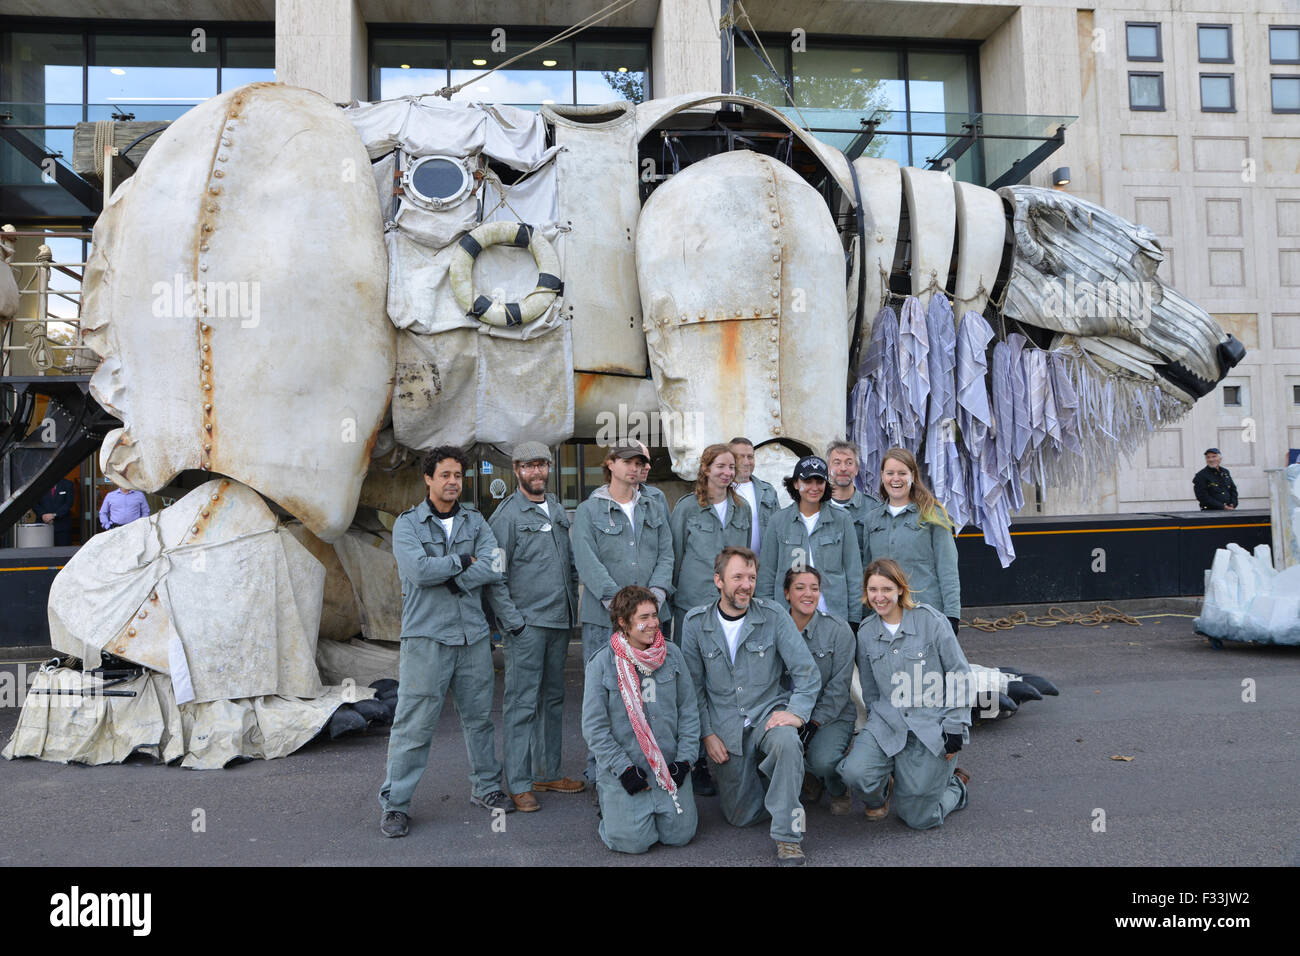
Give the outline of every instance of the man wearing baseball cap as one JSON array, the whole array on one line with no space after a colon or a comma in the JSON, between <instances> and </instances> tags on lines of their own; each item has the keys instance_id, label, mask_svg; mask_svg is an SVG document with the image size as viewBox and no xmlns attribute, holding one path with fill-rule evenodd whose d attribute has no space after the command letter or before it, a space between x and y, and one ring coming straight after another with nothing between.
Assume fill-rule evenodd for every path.
<instances>
[{"instance_id":1,"label":"man wearing baseball cap","mask_svg":"<svg viewBox=\"0 0 1300 956\"><path fill-rule=\"evenodd\" d=\"M489 599L500 626L506 631L503 712L505 784L515 808L527 813L541 808L533 792L578 793L585 788L581 781L560 776L564 691L564 669L570 635L578 619L578 582L570 540L570 522L560 500L546 492L553 457L545 444L526 440L515 447L512 458L518 488L493 513L489 525L503 552L505 581L489 591Z\"/></svg>"},{"instance_id":2,"label":"man wearing baseball cap","mask_svg":"<svg viewBox=\"0 0 1300 956\"><path fill-rule=\"evenodd\" d=\"M1238 504L1238 490L1227 468L1221 467L1221 454L1218 448L1210 447L1205 452L1206 467L1195 474L1193 482L1194 492L1201 510L1235 510Z\"/></svg>"}]
</instances>

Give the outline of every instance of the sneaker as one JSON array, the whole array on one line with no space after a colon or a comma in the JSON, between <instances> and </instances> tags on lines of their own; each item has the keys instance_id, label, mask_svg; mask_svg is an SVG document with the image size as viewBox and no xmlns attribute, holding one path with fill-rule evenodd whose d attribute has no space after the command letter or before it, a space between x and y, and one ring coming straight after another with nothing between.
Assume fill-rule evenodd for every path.
<instances>
[{"instance_id":1,"label":"sneaker","mask_svg":"<svg viewBox=\"0 0 1300 956\"><path fill-rule=\"evenodd\" d=\"M782 866L803 866L807 861L799 843L787 842L777 842L777 865Z\"/></svg>"},{"instance_id":2,"label":"sneaker","mask_svg":"<svg viewBox=\"0 0 1300 956\"><path fill-rule=\"evenodd\" d=\"M814 775L806 772L804 776L800 797L801 804L812 805L819 801L824 791L824 782Z\"/></svg>"},{"instance_id":3,"label":"sneaker","mask_svg":"<svg viewBox=\"0 0 1300 956\"><path fill-rule=\"evenodd\" d=\"M533 790L537 792L578 793L585 790L586 786L585 782L565 777L555 780L549 781L534 781Z\"/></svg>"},{"instance_id":4,"label":"sneaker","mask_svg":"<svg viewBox=\"0 0 1300 956\"><path fill-rule=\"evenodd\" d=\"M492 811L499 810L508 813L515 811L515 805L507 795L501 790L496 790L484 796L471 795L470 801L472 805L479 806Z\"/></svg>"},{"instance_id":5,"label":"sneaker","mask_svg":"<svg viewBox=\"0 0 1300 956\"><path fill-rule=\"evenodd\" d=\"M718 791L711 775L706 761L701 759L692 772L693 793L697 796L716 796Z\"/></svg>"},{"instance_id":6,"label":"sneaker","mask_svg":"<svg viewBox=\"0 0 1300 956\"><path fill-rule=\"evenodd\" d=\"M968 785L971 779L971 775L959 767L954 769L954 776L961 780L963 784Z\"/></svg>"},{"instance_id":7,"label":"sneaker","mask_svg":"<svg viewBox=\"0 0 1300 956\"><path fill-rule=\"evenodd\" d=\"M382 814L380 826L380 831L383 836L390 838L405 837L409 832L409 816L405 813L398 811L387 811Z\"/></svg>"},{"instance_id":8,"label":"sneaker","mask_svg":"<svg viewBox=\"0 0 1300 956\"><path fill-rule=\"evenodd\" d=\"M851 814L852 804L852 796L847 792L840 796L832 796L830 800L830 814L838 816Z\"/></svg>"},{"instance_id":9,"label":"sneaker","mask_svg":"<svg viewBox=\"0 0 1300 956\"><path fill-rule=\"evenodd\" d=\"M534 795L530 790L519 794L511 794L510 798L514 805L515 809L521 812L534 812L541 809L540 804Z\"/></svg>"}]
</instances>

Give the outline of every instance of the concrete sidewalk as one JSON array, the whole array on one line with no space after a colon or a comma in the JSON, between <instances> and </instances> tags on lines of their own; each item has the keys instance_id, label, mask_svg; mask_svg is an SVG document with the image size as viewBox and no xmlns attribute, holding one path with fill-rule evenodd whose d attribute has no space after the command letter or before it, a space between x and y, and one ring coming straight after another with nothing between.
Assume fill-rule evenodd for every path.
<instances>
[{"instance_id":1,"label":"concrete sidewalk","mask_svg":"<svg viewBox=\"0 0 1300 956\"><path fill-rule=\"evenodd\" d=\"M959 762L972 776L970 805L936 831L912 832L895 819L867 825L858 803L850 817L831 817L826 802L809 809L806 848L811 865L1194 865L1300 864L1300 829L1294 811L1294 772L1300 741L1300 649L1230 645L1218 652L1192 632L1190 616L1143 617L1141 625L1023 627L989 634L962 628L961 643L974 663L1014 666L1043 675L1061 687L1062 696L1026 704L1016 717L977 727ZM468 763L457 717L449 704L438 729L427 773L415 798L411 836L391 842L379 836L376 793L384 774L387 733L314 743L288 758L244 764L221 771L190 772L139 761L90 769L24 760L0 763L0 864L129 865L767 865L775 855L765 824L740 831L722 821L716 798L700 798L700 833L685 849L656 848L644 857L620 857L600 844L590 795L541 794L542 812L506 815L504 832L494 832L489 813L469 805ZM578 728L581 681L577 646L571 648L567 680L565 773L580 777L585 751ZM8 740L18 711L0 708L0 739ZM1255 702L1243 702L1243 681L1253 681ZM1104 811L1106 832L1094 832L1099 810ZM500 676L495 718L500 733Z\"/></svg>"}]
</instances>

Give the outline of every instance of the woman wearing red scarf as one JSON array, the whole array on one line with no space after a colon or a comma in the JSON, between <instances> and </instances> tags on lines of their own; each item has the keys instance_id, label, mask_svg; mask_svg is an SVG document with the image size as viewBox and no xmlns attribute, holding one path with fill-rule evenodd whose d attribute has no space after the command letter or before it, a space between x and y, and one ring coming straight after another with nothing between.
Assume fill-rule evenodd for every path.
<instances>
[{"instance_id":1,"label":"woman wearing red scarf","mask_svg":"<svg viewBox=\"0 0 1300 956\"><path fill-rule=\"evenodd\" d=\"M688 843L696 833L697 817L689 773L699 750L698 700L680 648L666 641L659 629L658 602L649 589L632 585L617 592L609 609L615 633L587 664L581 729L598 766L596 785L601 811L600 837L611 850L642 854L657 842L676 847Z\"/></svg>"}]
</instances>

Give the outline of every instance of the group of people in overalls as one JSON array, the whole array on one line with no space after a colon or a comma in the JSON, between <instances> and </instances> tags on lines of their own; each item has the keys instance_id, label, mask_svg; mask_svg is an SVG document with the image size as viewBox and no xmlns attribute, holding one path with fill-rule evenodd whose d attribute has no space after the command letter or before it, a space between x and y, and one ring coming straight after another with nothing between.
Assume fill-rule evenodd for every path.
<instances>
[{"instance_id":1,"label":"group of people in overalls","mask_svg":"<svg viewBox=\"0 0 1300 956\"><path fill-rule=\"evenodd\" d=\"M545 444L524 441L513 452L517 489L487 520L459 500L467 459L456 447L434 448L425 458L426 499L397 518L392 540L404 591L399 694L381 797L383 835L406 835L412 796L426 765L434 727L449 689L455 698L471 760L472 803L499 812L539 810L538 794L596 791L602 840L613 850L631 853L690 842L697 828L696 797L718 796L725 820L740 827L768 819L781 865L801 865L808 807L828 796L831 814L850 814L855 792L874 822L894 811L911 828L932 828L966 803L968 777L953 760L968 737L970 704L921 692L970 669L955 636L961 612L954 528L921 479L912 453L898 447L885 453L875 498L856 488L859 454L848 441L799 460L784 485L794 503L782 509L774 488L753 475L754 446L745 438L705 448L694 487L670 511L662 493L648 485L650 453L638 442L612 448L603 462L606 483L580 504L571 522L557 498L546 491L552 459ZM589 749L584 781L561 775L563 674L569 634L580 623L585 673L581 728ZM504 637L504 769L496 757L490 716L493 688L489 614ZM863 725L851 693L855 667L866 713Z\"/></svg>"}]
</instances>

